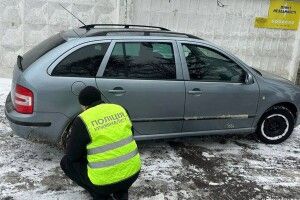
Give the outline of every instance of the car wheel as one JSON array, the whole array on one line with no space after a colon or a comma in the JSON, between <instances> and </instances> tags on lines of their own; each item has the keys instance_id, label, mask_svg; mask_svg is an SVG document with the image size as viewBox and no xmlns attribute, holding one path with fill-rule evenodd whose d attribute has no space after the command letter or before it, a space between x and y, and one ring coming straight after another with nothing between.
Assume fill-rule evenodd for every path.
<instances>
[{"instance_id":1,"label":"car wheel","mask_svg":"<svg viewBox=\"0 0 300 200\"><path fill-rule=\"evenodd\" d=\"M259 140L265 143L270 144L277 144L282 142L286 140L291 134L294 128L295 119L294 118L293 114L286 108L282 106L274 106L265 112L262 117L259 123L258 122L257 130L256 132Z\"/></svg>"},{"instance_id":2,"label":"car wheel","mask_svg":"<svg viewBox=\"0 0 300 200\"><path fill-rule=\"evenodd\" d=\"M62 150L66 150L66 144L70 134L71 128L71 124L69 124L63 133L62 133L60 141L58 144L58 145Z\"/></svg>"}]
</instances>

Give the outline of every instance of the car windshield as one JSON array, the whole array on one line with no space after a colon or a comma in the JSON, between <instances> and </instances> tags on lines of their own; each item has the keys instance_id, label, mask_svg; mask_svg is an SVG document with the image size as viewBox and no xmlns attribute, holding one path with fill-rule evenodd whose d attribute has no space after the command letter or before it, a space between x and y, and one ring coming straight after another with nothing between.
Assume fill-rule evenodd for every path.
<instances>
[{"instance_id":1,"label":"car windshield","mask_svg":"<svg viewBox=\"0 0 300 200\"><path fill-rule=\"evenodd\" d=\"M59 33L45 40L27 52L23 55L22 63L22 69L25 70L34 62L42 56L54 48L65 42L65 40L61 37Z\"/></svg>"}]
</instances>

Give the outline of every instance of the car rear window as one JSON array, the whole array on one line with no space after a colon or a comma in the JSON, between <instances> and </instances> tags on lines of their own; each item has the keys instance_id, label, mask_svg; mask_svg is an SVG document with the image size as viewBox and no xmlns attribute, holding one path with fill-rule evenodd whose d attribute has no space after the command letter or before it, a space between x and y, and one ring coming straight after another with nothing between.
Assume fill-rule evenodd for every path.
<instances>
[{"instance_id":1,"label":"car rear window","mask_svg":"<svg viewBox=\"0 0 300 200\"><path fill-rule=\"evenodd\" d=\"M64 43L67 40L65 40L61 37L59 33L55 35L54 35L40 43L36 46L27 52L21 57L23 57L22 62L22 66L23 70L25 70L33 63L42 56L54 48Z\"/></svg>"},{"instance_id":2,"label":"car rear window","mask_svg":"<svg viewBox=\"0 0 300 200\"><path fill-rule=\"evenodd\" d=\"M53 77L54 76L75 77L95 77L97 73L103 58L108 48L109 44L110 43L99 43L97 44L89 45L81 48L73 52L67 56L56 66L52 72Z\"/></svg>"}]
</instances>

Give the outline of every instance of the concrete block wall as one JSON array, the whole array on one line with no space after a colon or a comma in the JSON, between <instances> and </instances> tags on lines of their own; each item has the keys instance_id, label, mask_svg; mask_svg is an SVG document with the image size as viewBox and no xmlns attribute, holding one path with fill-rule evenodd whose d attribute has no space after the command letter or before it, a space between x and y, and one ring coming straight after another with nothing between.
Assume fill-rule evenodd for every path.
<instances>
[{"instance_id":1,"label":"concrete block wall","mask_svg":"<svg viewBox=\"0 0 300 200\"><path fill-rule=\"evenodd\" d=\"M193 34L210 41L231 51L248 64L255 67L269 71L289 79L295 82L300 59L299 57L300 35L299 37L300 30L296 31L287 30L261 29L254 28L254 21L255 17L264 16L268 16L269 0L219 0L227 6L219 7L216 0L132 0L130 5L131 12L128 21L132 23L142 24L159 25L174 30Z\"/></svg>"},{"instance_id":2,"label":"concrete block wall","mask_svg":"<svg viewBox=\"0 0 300 200\"><path fill-rule=\"evenodd\" d=\"M219 0L227 6L221 7L217 6L217 0L0 0L0 76L10 77L13 65L18 54L22 54L40 41L61 30L81 25L61 8L57 2L60 2L87 23L128 23L163 26L172 30L194 34L202 38L213 42L229 50L237 55L249 65L272 72L294 81L299 67L300 55L300 30L296 31L283 30L261 29L254 28L254 19L258 16L268 16L269 0Z\"/></svg>"},{"instance_id":3,"label":"concrete block wall","mask_svg":"<svg viewBox=\"0 0 300 200\"><path fill-rule=\"evenodd\" d=\"M86 23L117 23L119 20L118 0L0 0L0 77L11 77L13 66L16 61L16 57L19 53L21 55L38 43L52 35L58 32L69 28L81 26L81 24L63 9L59 4L60 3L77 15L80 19Z\"/></svg>"}]
</instances>

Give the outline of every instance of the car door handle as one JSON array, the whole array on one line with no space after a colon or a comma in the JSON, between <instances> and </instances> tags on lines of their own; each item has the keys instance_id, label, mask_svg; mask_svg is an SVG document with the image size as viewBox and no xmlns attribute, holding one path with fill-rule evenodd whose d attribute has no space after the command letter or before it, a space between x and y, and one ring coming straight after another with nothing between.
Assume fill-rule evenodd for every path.
<instances>
[{"instance_id":1,"label":"car door handle","mask_svg":"<svg viewBox=\"0 0 300 200\"><path fill-rule=\"evenodd\" d=\"M195 95L199 95L203 93L200 89L194 89L189 91L188 90L188 94Z\"/></svg>"},{"instance_id":2,"label":"car door handle","mask_svg":"<svg viewBox=\"0 0 300 200\"><path fill-rule=\"evenodd\" d=\"M111 90L108 90L109 93L116 94L122 94L126 93L126 91L120 88L115 88Z\"/></svg>"}]
</instances>

